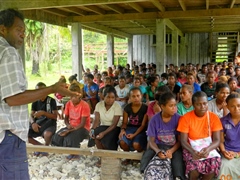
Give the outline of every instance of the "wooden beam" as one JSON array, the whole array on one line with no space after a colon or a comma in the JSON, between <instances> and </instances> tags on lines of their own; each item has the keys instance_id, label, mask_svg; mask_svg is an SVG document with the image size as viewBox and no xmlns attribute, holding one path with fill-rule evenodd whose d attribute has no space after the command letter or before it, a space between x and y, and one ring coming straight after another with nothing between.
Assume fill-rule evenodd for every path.
<instances>
[{"instance_id":1,"label":"wooden beam","mask_svg":"<svg viewBox=\"0 0 240 180\"><path fill-rule=\"evenodd\" d=\"M144 11L144 10L141 6L136 3L128 3L127 5L131 6L131 7L140 13L143 13Z\"/></svg>"},{"instance_id":2,"label":"wooden beam","mask_svg":"<svg viewBox=\"0 0 240 180\"><path fill-rule=\"evenodd\" d=\"M165 7L158 1L160 0L150 0L154 6L155 6L162 12L166 11L165 10Z\"/></svg>"},{"instance_id":3,"label":"wooden beam","mask_svg":"<svg viewBox=\"0 0 240 180\"><path fill-rule=\"evenodd\" d=\"M116 5L112 4L107 4L109 5L101 5L104 6L120 14L123 14L124 13L124 9Z\"/></svg>"},{"instance_id":4,"label":"wooden beam","mask_svg":"<svg viewBox=\"0 0 240 180\"><path fill-rule=\"evenodd\" d=\"M97 15L91 15L84 17L76 16L68 17L66 18L66 22L94 22L109 21L113 21L130 20L136 20L151 19L155 19L158 17L160 17L158 13L156 12L150 12L145 13L131 13L119 14L115 14Z\"/></svg>"},{"instance_id":5,"label":"wooden beam","mask_svg":"<svg viewBox=\"0 0 240 180\"><path fill-rule=\"evenodd\" d=\"M206 10L210 9L209 8L209 0L206 0Z\"/></svg>"},{"instance_id":6,"label":"wooden beam","mask_svg":"<svg viewBox=\"0 0 240 180\"><path fill-rule=\"evenodd\" d=\"M132 35L129 34L122 31L105 26L98 23L82 23L82 26L85 27L89 28L90 29L95 30L95 29L99 31L106 32L104 33L109 33L115 35L125 38L132 38Z\"/></svg>"},{"instance_id":7,"label":"wooden beam","mask_svg":"<svg viewBox=\"0 0 240 180\"><path fill-rule=\"evenodd\" d=\"M76 7L60 7L59 9L73 13L83 16L87 15L88 13L85 11Z\"/></svg>"},{"instance_id":8,"label":"wooden beam","mask_svg":"<svg viewBox=\"0 0 240 180\"><path fill-rule=\"evenodd\" d=\"M139 27L147 29L147 30L153 34L156 34L154 33L156 32L142 24L138 23L140 22L134 21L129 21L134 24L135 24Z\"/></svg>"},{"instance_id":9,"label":"wooden beam","mask_svg":"<svg viewBox=\"0 0 240 180\"><path fill-rule=\"evenodd\" d=\"M96 13L97 14L102 15L106 14L105 10L102 9L97 6L84 6L84 8L85 8Z\"/></svg>"},{"instance_id":10,"label":"wooden beam","mask_svg":"<svg viewBox=\"0 0 240 180\"><path fill-rule=\"evenodd\" d=\"M42 11L38 10L25 10L27 11L23 11L23 13L25 17L25 18L35 20L35 21L46 22L50 24L66 27L67 25L67 23L66 23L64 18L53 14L50 14L47 12Z\"/></svg>"},{"instance_id":11,"label":"wooden beam","mask_svg":"<svg viewBox=\"0 0 240 180\"><path fill-rule=\"evenodd\" d=\"M178 0L179 3L183 11L186 11L186 6L183 0Z\"/></svg>"},{"instance_id":12,"label":"wooden beam","mask_svg":"<svg viewBox=\"0 0 240 180\"><path fill-rule=\"evenodd\" d=\"M149 19L150 20L159 18L164 19L162 18L175 19L196 19L203 18L207 19L210 17L216 17L220 18L225 17L223 18L232 17L239 17L240 8L231 8L233 9L226 8L222 8L224 9L219 9L199 10L177 11L154 12L133 13L117 14L94 15L85 16L83 17L77 16L67 17L66 20L68 22L92 22L111 21L132 20L145 20Z\"/></svg>"},{"instance_id":13,"label":"wooden beam","mask_svg":"<svg viewBox=\"0 0 240 180\"><path fill-rule=\"evenodd\" d=\"M1 9L14 8L21 10L33 9L52 8L62 7L73 6L81 6L94 5L111 4L124 3L141 2L145 2L146 0L102 0L0 0L0 5Z\"/></svg>"},{"instance_id":14,"label":"wooden beam","mask_svg":"<svg viewBox=\"0 0 240 180\"><path fill-rule=\"evenodd\" d=\"M167 27L168 27L172 30L176 30L179 36L183 37L184 35L181 31L181 30L176 27L175 24L173 24L171 20L167 19L165 19L165 23Z\"/></svg>"},{"instance_id":15,"label":"wooden beam","mask_svg":"<svg viewBox=\"0 0 240 180\"><path fill-rule=\"evenodd\" d=\"M230 6L230 8L233 8L234 5L236 0L232 0Z\"/></svg>"},{"instance_id":16,"label":"wooden beam","mask_svg":"<svg viewBox=\"0 0 240 180\"><path fill-rule=\"evenodd\" d=\"M117 151L110 150L90 149L71 148L67 147L56 147L50 146L32 145L27 145L27 151L28 153L37 151L41 152L45 152L61 154L74 154L91 156L102 157L110 157L124 159L131 159L140 160L142 157L142 153L131 152Z\"/></svg>"},{"instance_id":17,"label":"wooden beam","mask_svg":"<svg viewBox=\"0 0 240 180\"><path fill-rule=\"evenodd\" d=\"M68 13L58 9L49 8L47 9L43 9L43 11L45 11L51 14L52 14L63 17L66 17L70 14Z\"/></svg>"}]
</instances>

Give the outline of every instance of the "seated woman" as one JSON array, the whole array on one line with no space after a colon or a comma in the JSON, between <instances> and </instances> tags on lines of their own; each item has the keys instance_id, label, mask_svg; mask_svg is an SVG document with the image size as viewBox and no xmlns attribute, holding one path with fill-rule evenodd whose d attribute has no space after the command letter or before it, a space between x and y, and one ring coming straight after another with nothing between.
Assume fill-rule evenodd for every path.
<instances>
[{"instance_id":1,"label":"seated woman","mask_svg":"<svg viewBox=\"0 0 240 180\"><path fill-rule=\"evenodd\" d=\"M158 154L159 158L164 160L165 159L171 159L171 163L173 174L174 179L177 177L185 180L184 171L184 166L182 158L182 150L180 147L180 139L179 134L176 130L178 125L178 123L180 116L176 112L176 102L175 97L170 91L161 95L159 99L159 104L162 110L161 112L154 115L149 123L148 129L147 130L147 134L149 138L149 143L150 147L146 150L142 158L141 162L140 171L143 172L148 164L155 154Z\"/></svg>"},{"instance_id":2,"label":"seated woman","mask_svg":"<svg viewBox=\"0 0 240 180\"><path fill-rule=\"evenodd\" d=\"M120 104L122 108L124 108L128 101L129 86L126 84L126 80L124 76L120 76L118 80L119 84L115 86L115 87L117 94L117 98L116 98L118 103Z\"/></svg>"},{"instance_id":3,"label":"seated woman","mask_svg":"<svg viewBox=\"0 0 240 180\"><path fill-rule=\"evenodd\" d=\"M88 105L85 101L81 100L81 97L77 96L74 96L69 99L71 100L67 102L64 113L65 114L65 118L64 120L66 127L65 127L61 129L53 136L52 141L52 145L64 147L73 147L77 148L80 147L80 143L85 139L88 138L90 126L90 109ZM79 84L72 83L74 84L71 84L69 89L74 92L79 92L80 94L80 89L78 85ZM80 157L76 155L70 155L66 157L68 158L66 159L75 159Z\"/></svg>"},{"instance_id":4,"label":"seated woman","mask_svg":"<svg viewBox=\"0 0 240 180\"><path fill-rule=\"evenodd\" d=\"M84 85L84 90L83 94L84 100L86 100L90 107L91 111L91 113L93 113L95 109L95 107L99 100L98 93L99 89L98 85L93 82L94 76L92 74L88 74L87 77L87 84Z\"/></svg>"},{"instance_id":5,"label":"seated woman","mask_svg":"<svg viewBox=\"0 0 240 180\"><path fill-rule=\"evenodd\" d=\"M149 101L154 101L154 95L157 89L159 81L158 77L154 76L152 76L148 78L148 82L149 86L146 87L146 103L148 104L151 102Z\"/></svg>"},{"instance_id":6,"label":"seated woman","mask_svg":"<svg viewBox=\"0 0 240 180\"><path fill-rule=\"evenodd\" d=\"M148 106L147 113L148 121L150 121L153 116L157 113L161 111L161 109L159 103L159 99L161 95L167 92L171 92L171 90L167 87L169 86L163 85L161 87L160 85L157 89L157 91L154 95L155 101L150 102Z\"/></svg>"},{"instance_id":7,"label":"seated woman","mask_svg":"<svg viewBox=\"0 0 240 180\"><path fill-rule=\"evenodd\" d=\"M182 116L181 116L177 130L181 133L181 144L183 148L183 158L185 162L186 166L186 170L185 175L192 179L197 180L201 175L203 179L211 179L215 176L218 176L219 171L221 164L221 158L217 155L213 157L209 157L209 153L216 149L220 143L220 132L222 129L222 125L220 120L217 115L213 113L208 111L208 102L206 93L200 91L195 93L192 97L192 102L195 109L191 111ZM194 141L203 139L207 140L208 137L208 144L202 148L198 149L194 146L192 147L190 143Z\"/></svg>"},{"instance_id":8,"label":"seated woman","mask_svg":"<svg viewBox=\"0 0 240 180\"><path fill-rule=\"evenodd\" d=\"M141 92L139 88L134 88L129 91L129 96L131 103L125 106L123 114L123 122L121 127L121 131L119 135L119 143L121 148L125 151L135 151L135 150L139 152L143 151L146 147L147 143L146 128L147 130L147 114L146 116L147 109L147 105L143 103L142 102L142 96Z\"/></svg>"},{"instance_id":9,"label":"seated woman","mask_svg":"<svg viewBox=\"0 0 240 180\"><path fill-rule=\"evenodd\" d=\"M171 91L175 96L176 97L176 101L179 102L179 98L180 86L176 84L177 80L176 74L172 72L168 74L168 81L167 85Z\"/></svg>"},{"instance_id":10,"label":"seated woman","mask_svg":"<svg viewBox=\"0 0 240 180\"><path fill-rule=\"evenodd\" d=\"M240 153L240 109L237 107L240 107L240 98L239 94L232 94L228 96L226 100L228 109L229 109L230 113L221 119L222 124L223 126L223 130L221 133L221 137L220 150L223 156L222 157L222 163L218 179L231 179L235 180L240 178L240 159L239 161Z\"/></svg>"},{"instance_id":11,"label":"seated woman","mask_svg":"<svg viewBox=\"0 0 240 180\"><path fill-rule=\"evenodd\" d=\"M111 85L111 81L112 81L110 77L106 76L103 80L104 84L104 86L99 89L98 93L99 99L100 101L104 100L103 92L105 88L107 85Z\"/></svg>"},{"instance_id":12,"label":"seated woman","mask_svg":"<svg viewBox=\"0 0 240 180\"><path fill-rule=\"evenodd\" d=\"M208 102L208 110L214 113L220 118L221 118L226 115L227 115L229 111L226 105L226 99L230 93L230 89L228 85L229 84L223 83L217 83L215 92L215 96L216 98Z\"/></svg>"},{"instance_id":13,"label":"seated woman","mask_svg":"<svg viewBox=\"0 0 240 180\"><path fill-rule=\"evenodd\" d=\"M98 149L100 149L117 150L118 146L118 136L120 132L120 129L121 123L119 120L122 115L122 109L120 105L115 101L116 97L117 97L115 88L111 85L107 85L104 90L103 94L104 100L100 102L96 105L95 112L95 119L90 133L90 137L94 139L95 139L95 143ZM100 161L96 164L100 166Z\"/></svg>"},{"instance_id":14,"label":"seated woman","mask_svg":"<svg viewBox=\"0 0 240 180\"><path fill-rule=\"evenodd\" d=\"M232 77L228 79L228 84L230 88L230 92L233 93L240 93L240 88L238 88L238 80L234 77Z\"/></svg>"},{"instance_id":15,"label":"seated woman","mask_svg":"<svg viewBox=\"0 0 240 180\"><path fill-rule=\"evenodd\" d=\"M181 89L180 90L180 97L181 101L177 104L177 113L182 116L183 115L188 112L192 111L193 110L192 99L193 91L193 87L189 85L185 84L183 84Z\"/></svg>"},{"instance_id":16,"label":"seated woman","mask_svg":"<svg viewBox=\"0 0 240 180\"><path fill-rule=\"evenodd\" d=\"M145 99L146 92L146 88L141 85L141 82L139 77L134 77L133 81L133 85L129 88L131 89L135 87L137 87L141 90L142 96L143 94L142 102L146 102L146 97Z\"/></svg>"},{"instance_id":17,"label":"seated woman","mask_svg":"<svg viewBox=\"0 0 240 180\"><path fill-rule=\"evenodd\" d=\"M187 74L187 83L185 84L191 85L193 88L193 93L200 91L201 91L201 89L199 85L199 84L196 83L196 75L195 77L194 73L190 72Z\"/></svg>"}]
</instances>

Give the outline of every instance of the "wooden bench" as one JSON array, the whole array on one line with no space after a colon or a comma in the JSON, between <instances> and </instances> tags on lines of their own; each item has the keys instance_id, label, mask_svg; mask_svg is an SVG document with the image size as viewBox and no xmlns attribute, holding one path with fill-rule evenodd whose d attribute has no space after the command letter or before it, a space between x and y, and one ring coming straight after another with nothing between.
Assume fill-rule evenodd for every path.
<instances>
[{"instance_id":1,"label":"wooden bench","mask_svg":"<svg viewBox=\"0 0 240 180\"><path fill-rule=\"evenodd\" d=\"M120 159L124 159L141 160L142 156L142 153L131 152L117 151L110 150L88 149L74 148L62 147L42 146L28 144L27 147L27 151L28 153L37 151L41 152L45 152L59 154L73 154L91 156L101 157L101 179L106 179L117 180L121 179L121 174L122 170L121 163Z\"/></svg>"}]
</instances>

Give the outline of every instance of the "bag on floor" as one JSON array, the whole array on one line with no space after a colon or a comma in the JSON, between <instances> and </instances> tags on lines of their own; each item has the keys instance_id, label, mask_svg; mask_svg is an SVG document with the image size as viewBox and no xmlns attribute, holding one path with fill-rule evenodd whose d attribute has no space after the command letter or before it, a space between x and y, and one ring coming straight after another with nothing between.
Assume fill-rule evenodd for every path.
<instances>
[{"instance_id":1,"label":"bag on floor","mask_svg":"<svg viewBox=\"0 0 240 180\"><path fill-rule=\"evenodd\" d=\"M150 160L150 161L146 168L144 172L144 180L173 180L172 170L171 167L171 163L170 159L160 159L157 154Z\"/></svg>"}]
</instances>

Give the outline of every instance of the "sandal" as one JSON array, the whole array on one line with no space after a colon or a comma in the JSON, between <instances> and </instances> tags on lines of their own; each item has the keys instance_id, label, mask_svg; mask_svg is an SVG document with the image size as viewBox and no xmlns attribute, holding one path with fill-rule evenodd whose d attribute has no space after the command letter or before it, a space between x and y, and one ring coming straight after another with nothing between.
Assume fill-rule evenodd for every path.
<instances>
[{"instance_id":1,"label":"sandal","mask_svg":"<svg viewBox=\"0 0 240 180\"><path fill-rule=\"evenodd\" d=\"M101 159L100 159L94 164L99 168L101 167Z\"/></svg>"},{"instance_id":2,"label":"sandal","mask_svg":"<svg viewBox=\"0 0 240 180\"><path fill-rule=\"evenodd\" d=\"M40 152L40 155L43 156L47 156L50 155L46 152Z\"/></svg>"},{"instance_id":3,"label":"sandal","mask_svg":"<svg viewBox=\"0 0 240 180\"><path fill-rule=\"evenodd\" d=\"M73 156L74 155L69 154L71 155L66 156L66 158L67 160L71 160Z\"/></svg>"},{"instance_id":4,"label":"sandal","mask_svg":"<svg viewBox=\"0 0 240 180\"><path fill-rule=\"evenodd\" d=\"M132 162L131 161L130 159L125 159L124 162L123 160L121 164L124 165L128 165Z\"/></svg>"},{"instance_id":5,"label":"sandal","mask_svg":"<svg viewBox=\"0 0 240 180\"><path fill-rule=\"evenodd\" d=\"M72 160L79 160L80 158L80 156L78 155L72 155L71 161Z\"/></svg>"},{"instance_id":6,"label":"sandal","mask_svg":"<svg viewBox=\"0 0 240 180\"><path fill-rule=\"evenodd\" d=\"M40 152L34 152L33 155L37 157L40 155Z\"/></svg>"}]
</instances>

